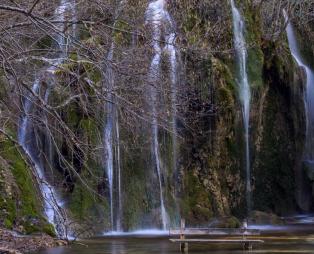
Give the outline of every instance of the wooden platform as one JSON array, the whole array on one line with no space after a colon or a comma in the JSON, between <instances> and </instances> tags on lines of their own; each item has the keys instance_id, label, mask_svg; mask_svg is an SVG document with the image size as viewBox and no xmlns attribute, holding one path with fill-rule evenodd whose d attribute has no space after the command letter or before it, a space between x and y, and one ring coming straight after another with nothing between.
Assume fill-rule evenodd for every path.
<instances>
[{"instance_id":1,"label":"wooden platform","mask_svg":"<svg viewBox=\"0 0 314 254\"><path fill-rule=\"evenodd\" d=\"M180 244L180 252L188 252L188 247L189 243L200 244L213 244L217 243L224 244L242 244L243 249L250 250L253 248L253 244L260 244L265 242L260 239L253 239L248 237L256 236L255 237L260 235L260 230L253 230L245 228L241 229L215 228L185 228L185 220L181 218L181 225L180 229L169 229L169 236L180 236L176 239L173 238L169 239L171 242Z\"/></svg>"}]
</instances>

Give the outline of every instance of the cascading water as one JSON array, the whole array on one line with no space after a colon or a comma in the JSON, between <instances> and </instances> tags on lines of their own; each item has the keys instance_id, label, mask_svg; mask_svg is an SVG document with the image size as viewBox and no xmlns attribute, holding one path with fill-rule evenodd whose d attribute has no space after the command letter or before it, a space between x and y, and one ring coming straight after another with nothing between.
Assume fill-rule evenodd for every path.
<instances>
[{"instance_id":1,"label":"cascading water","mask_svg":"<svg viewBox=\"0 0 314 254\"><path fill-rule=\"evenodd\" d=\"M314 73L312 69L305 63L301 55L298 45L296 37L293 26L289 20L287 13L283 11L286 23L287 23L286 31L288 39L290 50L292 55L296 61L299 66L305 70L306 74L306 86L304 99L306 114L306 138L304 158L305 161L309 166L314 167ZM298 197L301 201L304 197L300 191Z\"/></svg>"},{"instance_id":2,"label":"cascading water","mask_svg":"<svg viewBox=\"0 0 314 254\"><path fill-rule=\"evenodd\" d=\"M177 113L177 106L176 108L177 102L177 54L175 46L175 40L176 38L175 33L171 32L166 38L166 46L165 48L168 53L170 65L171 71L170 69L171 89L171 99L172 121L172 134L173 150L174 172L176 168L177 154L177 127L176 123Z\"/></svg>"},{"instance_id":3,"label":"cascading water","mask_svg":"<svg viewBox=\"0 0 314 254\"><path fill-rule=\"evenodd\" d=\"M245 38L244 39L245 25L243 19L239 11L235 5L234 0L230 0L232 8L233 21L234 39L234 44L236 52L238 68L238 81L239 87L240 99L242 106L242 110L244 126L245 144L245 153L246 185L246 196L248 215L251 211L252 207L251 195L251 180L250 163L249 140L249 128L250 106L250 101L251 97L250 90L247 73L247 52Z\"/></svg>"},{"instance_id":4,"label":"cascading water","mask_svg":"<svg viewBox=\"0 0 314 254\"><path fill-rule=\"evenodd\" d=\"M113 187L113 169L114 165L113 156L113 134L114 114L113 99L112 90L114 85L114 81L113 72L110 63L113 59L114 44L112 43L111 47L107 56L108 66L106 70L106 75L107 83L106 81L108 92L108 97L106 105L105 103L106 117L106 123L104 131L104 142L106 150L106 173L108 178L110 199L110 213L111 221L110 219L112 231L114 231L114 216Z\"/></svg>"},{"instance_id":5,"label":"cascading water","mask_svg":"<svg viewBox=\"0 0 314 254\"><path fill-rule=\"evenodd\" d=\"M116 115L115 113L116 118L116 122L115 120L116 126L116 157L116 161L118 172L117 177L118 175L118 205L117 224L117 231L120 232L122 231L122 220L121 222L123 212L122 209L122 193L121 172L121 165L120 146L120 128L119 126L118 113L116 109Z\"/></svg>"},{"instance_id":6,"label":"cascading water","mask_svg":"<svg viewBox=\"0 0 314 254\"><path fill-rule=\"evenodd\" d=\"M176 50L175 44L176 36L173 23L170 18L168 15L169 19L169 23L173 26L171 28L172 30L168 36L166 36L166 45L165 49L168 54L170 65L170 69L171 91L171 101L172 123L172 150L173 170L174 174L177 174L178 145L177 138L178 135L177 128L177 94L178 72L178 58L180 58L180 52ZM174 196L177 197L178 187L175 183L174 190ZM176 215L180 215L179 214L178 202L175 202ZM179 216L176 217L179 218Z\"/></svg>"},{"instance_id":7,"label":"cascading water","mask_svg":"<svg viewBox=\"0 0 314 254\"><path fill-rule=\"evenodd\" d=\"M158 131L156 108L157 106L157 93L155 85L157 85L160 69L160 64L161 56L162 52L160 44L161 36L161 23L164 18L164 1L158 0L150 3L147 10L146 17L152 25L153 33L153 47L155 55L154 56L150 66L149 75L151 83L150 86L151 107L153 120L152 121L152 133L153 139L152 150L155 160L159 184L160 200L160 204L162 225L163 229L166 229L167 223L167 217L164 203L162 183L161 175L160 160L159 152Z\"/></svg>"},{"instance_id":8,"label":"cascading water","mask_svg":"<svg viewBox=\"0 0 314 254\"><path fill-rule=\"evenodd\" d=\"M150 67L149 73L150 87L149 91L150 95L152 118L152 153L154 156L158 179L160 198L161 219L162 223L162 228L166 230L168 223L168 216L165 208L163 191L162 180L161 162L160 159L158 135L158 125L157 116L158 96L157 87L160 76L160 65L162 54L161 40L162 34L162 27L167 25L173 30L174 26L171 18L165 7L167 1L163 0L157 0L150 3L146 11L146 22L152 26L152 33L154 55ZM164 49L167 51L171 68L171 90L172 118L173 146L174 166L176 162L176 137L177 133L176 122L176 100L177 90L176 86L177 80L177 65L176 50L174 45L175 41L175 32L170 32L169 34L165 35L166 45Z\"/></svg>"},{"instance_id":9,"label":"cascading water","mask_svg":"<svg viewBox=\"0 0 314 254\"><path fill-rule=\"evenodd\" d=\"M44 200L44 205L45 213L49 222L53 225L59 237L65 238L68 237L65 225L66 220L66 216L62 210L62 202L58 196L53 186L49 184L44 174L44 167L37 156L32 143L33 135L29 130L33 128L32 116L32 112L35 105L34 102L36 99L34 95L39 96L41 79L37 77L32 88L32 94L29 94L25 99L23 107L24 107L24 116L22 117L18 132L18 140L20 144L33 163L37 174L39 186ZM66 56L66 47L67 47L64 34L63 35L64 27L64 22L56 29L63 32L57 32L56 36L53 37L61 51L56 59L51 60L51 65L46 70L46 72L54 74L55 71L62 62L64 57ZM56 10L54 16L60 19L60 21L65 21L65 14L68 9L73 13L74 3L65 0L61 0L60 4ZM45 93L44 101L48 103L48 100L51 88L49 86ZM46 118L46 125L48 125Z\"/></svg>"},{"instance_id":10,"label":"cascading water","mask_svg":"<svg viewBox=\"0 0 314 254\"><path fill-rule=\"evenodd\" d=\"M105 84L108 96L105 105L106 119L106 123L104 129L103 142L105 145L106 157L105 161L106 174L108 178L109 187L110 203L110 218L111 228L112 232L122 232L122 200L121 171L120 142L120 130L118 116L118 109L116 105L116 99L113 94L114 86L115 81L114 72L112 68L112 64L115 46L114 40L110 48L106 61L106 80ZM122 8L126 1L121 0L119 4L115 16L117 16ZM114 196L115 182L115 176L117 179L117 194ZM115 209L116 205L118 210L115 214ZM114 169L114 168L116 168L116 173Z\"/></svg>"}]
</instances>

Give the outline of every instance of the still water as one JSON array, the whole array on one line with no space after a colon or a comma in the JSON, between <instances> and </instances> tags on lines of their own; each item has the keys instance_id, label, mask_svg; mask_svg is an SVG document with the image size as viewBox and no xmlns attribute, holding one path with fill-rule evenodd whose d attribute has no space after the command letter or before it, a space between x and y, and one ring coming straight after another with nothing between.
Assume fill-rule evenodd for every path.
<instances>
[{"instance_id":1,"label":"still water","mask_svg":"<svg viewBox=\"0 0 314 254\"><path fill-rule=\"evenodd\" d=\"M157 237L150 237L139 236L135 237L103 237L80 241L67 247L60 247L41 251L33 254L155 254L169 254L180 253L178 244L170 243L167 237L155 236ZM308 233L304 234L292 234L285 232L282 234L264 235L259 239L263 239L265 243L254 246L252 251L246 251L242 250L242 246L238 244L234 245L222 244L205 244L201 245L193 244L189 245L189 254L204 253L218 254L241 253L314 253L314 229L312 234Z\"/></svg>"},{"instance_id":2,"label":"still water","mask_svg":"<svg viewBox=\"0 0 314 254\"><path fill-rule=\"evenodd\" d=\"M251 251L243 251L241 244L189 244L189 253L192 254L206 253L217 254L242 253L314 253L314 225L285 226L281 227L265 226L261 226L261 236L256 237L265 241L263 244L255 245ZM168 235L160 236L126 235L124 236L113 236L101 237L85 240L81 240L67 247L62 247L40 251L33 254L114 254L171 254L180 253L179 248L179 244L170 242Z\"/></svg>"}]
</instances>

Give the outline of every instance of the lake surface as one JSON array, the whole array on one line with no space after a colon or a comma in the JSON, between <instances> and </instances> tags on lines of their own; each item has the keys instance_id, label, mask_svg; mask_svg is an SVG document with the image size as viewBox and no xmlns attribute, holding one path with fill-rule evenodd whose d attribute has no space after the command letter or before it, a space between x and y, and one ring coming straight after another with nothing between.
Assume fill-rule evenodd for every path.
<instances>
[{"instance_id":1,"label":"lake surface","mask_svg":"<svg viewBox=\"0 0 314 254\"><path fill-rule=\"evenodd\" d=\"M67 247L60 247L41 251L33 254L155 254L169 254L180 253L178 244L170 243L168 237L155 236L155 237L134 236L132 237L102 237L79 241ZM309 233L303 234L295 234L284 232L280 234L277 233L260 236L266 243L259 245L255 245L252 251L244 251L240 244L231 245L227 244L205 244L201 245L193 244L189 244L189 254L204 253L228 254L231 253L314 253L314 228L313 230L313 234Z\"/></svg>"}]
</instances>

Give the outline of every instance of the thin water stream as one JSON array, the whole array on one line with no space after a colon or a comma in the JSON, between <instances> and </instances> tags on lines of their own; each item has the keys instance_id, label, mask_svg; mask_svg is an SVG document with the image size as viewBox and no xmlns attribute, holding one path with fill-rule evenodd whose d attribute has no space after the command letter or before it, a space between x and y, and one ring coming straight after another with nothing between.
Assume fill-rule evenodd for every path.
<instances>
[{"instance_id":1,"label":"thin water stream","mask_svg":"<svg viewBox=\"0 0 314 254\"><path fill-rule=\"evenodd\" d=\"M114 113L115 111L113 103L113 92L114 80L113 71L109 63L113 60L114 42L112 44L107 57L107 61L109 62L108 67L106 71L107 86L108 94L108 99L105 104L106 118L106 124L104 130L104 140L106 155L106 164L105 166L109 184L110 204L110 219L112 231L114 230L114 204L113 189L114 167L113 160L114 162L113 155L113 129L115 118Z\"/></svg>"},{"instance_id":2,"label":"thin water stream","mask_svg":"<svg viewBox=\"0 0 314 254\"><path fill-rule=\"evenodd\" d=\"M113 39L106 59L104 87L108 95L104 107L104 111L106 112L104 130L103 140L105 151L105 165L106 174L108 178L109 188L110 217L111 229L112 232L118 232L122 231L122 219L123 215L122 206L121 164L120 147L120 132L118 108L114 92L115 88L115 74L112 65L114 59L115 43ZM116 10L114 26L121 10L123 9L125 1L121 0ZM113 190L117 189L117 191Z\"/></svg>"},{"instance_id":3,"label":"thin water stream","mask_svg":"<svg viewBox=\"0 0 314 254\"><path fill-rule=\"evenodd\" d=\"M245 31L245 25L242 17L234 2L234 0L230 0L231 2L233 19L234 45L236 53L238 69L238 81L240 101L242 105L242 111L244 127L245 147L245 160L246 182L246 192L247 210L249 216L252 208L251 185L250 157L249 142L249 127L250 109L250 105L251 95L247 72L247 52L246 43L244 35Z\"/></svg>"}]
</instances>

